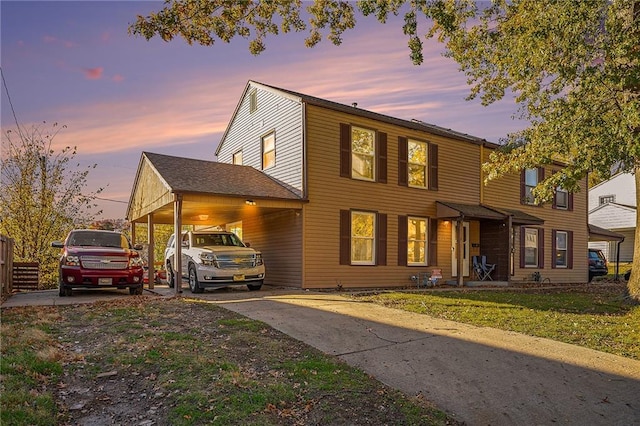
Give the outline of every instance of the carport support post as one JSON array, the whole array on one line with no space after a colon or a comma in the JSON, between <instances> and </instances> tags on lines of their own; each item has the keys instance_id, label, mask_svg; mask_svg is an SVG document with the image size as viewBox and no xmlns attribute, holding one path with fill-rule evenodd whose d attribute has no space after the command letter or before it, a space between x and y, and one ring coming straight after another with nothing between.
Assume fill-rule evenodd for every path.
<instances>
[{"instance_id":1,"label":"carport support post","mask_svg":"<svg viewBox=\"0 0 640 426\"><path fill-rule=\"evenodd\" d=\"M174 266L173 264L174 271L173 275L175 280L174 285L176 295L182 294L182 253L181 255L182 243L181 228L182 226L181 221L182 203L183 199L182 194L174 194L174 244L175 248L174 253Z\"/></svg>"},{"instance_id":2,"label":"carport support post","mask_svg":"<svg viewBox=\"0 0 640 426\"><path fill-rule=\"evenodd\" d=\"M155 250L154 245L154 228L153 217L152 213L147 215L148 241L148 289L154 289L155 277L155 259L154 254Z\"/></svg>"}]
</instances>

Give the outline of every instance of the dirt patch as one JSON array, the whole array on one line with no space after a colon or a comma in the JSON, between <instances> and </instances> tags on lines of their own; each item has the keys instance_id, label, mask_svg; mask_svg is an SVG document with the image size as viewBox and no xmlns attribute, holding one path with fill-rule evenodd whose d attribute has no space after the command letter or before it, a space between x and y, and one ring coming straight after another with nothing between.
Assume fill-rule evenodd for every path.
<instances>
[{"instance_id":1,"label":"dirt patch","mask_svg":"<svg viewBox=\"0 0 640 426\"><path fill-rule=\"evenodd\" d=\"M427 401L407 397L364 374L263 324L206 303L173 299L160 299L142 296L123 299L117 301L46 309L59 309L60 318L53 330L64 356L63 374L56 386L55 397L59 410L58 425L76 425L272 424L277 425L310 425L459 424L433 408Z\"/></svg>"}]
</instances>

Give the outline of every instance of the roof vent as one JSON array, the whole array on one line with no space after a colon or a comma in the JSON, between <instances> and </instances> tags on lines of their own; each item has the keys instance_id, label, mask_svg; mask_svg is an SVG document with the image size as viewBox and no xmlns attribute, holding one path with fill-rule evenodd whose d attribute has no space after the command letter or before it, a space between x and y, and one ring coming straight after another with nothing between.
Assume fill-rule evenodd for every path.
<instances>
[{"instance_id":1,"label":"roof vent","mask_svg":"<svg viewBox=\"0 0 640 426\"><path fill-rule=\"evenodd\" d=\"M357 102L353 102L352 105L352 107L357 108L357 104L358 106Z\"/></svg>"}]
</instances>

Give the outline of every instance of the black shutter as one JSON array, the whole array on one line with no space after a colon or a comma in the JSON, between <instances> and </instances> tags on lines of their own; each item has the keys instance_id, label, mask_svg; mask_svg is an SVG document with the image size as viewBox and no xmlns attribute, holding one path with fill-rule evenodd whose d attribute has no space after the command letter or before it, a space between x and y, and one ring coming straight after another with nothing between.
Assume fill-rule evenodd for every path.
<instances>
[{"instance_id":1,"label":"black shutter","mask_svg":"<svg viewBox=\"0 0 640 426\"><path fill-rule=\"evenodd\" d=\"M408 186L408 139L405 137L398 137L398 186Z\"/></svg>"},{"instance_id":2,"label":"black shutter","mask_svg":"<svg viewBox=\"0 0 640 426\"><path fill-rule=\"evenodd\" d=\"M429 219L429 225L430 223L429 230L429 255L428 264L434 266L438 264L437 256L438 228L438 219Z\"/></svg>"},{"instance_id":3,"label":"black shutter","mask_svg":"<svg viewBox=\"0 0 640 426\"><path fill-rule=\"evenodd\" d=\"M521 170L520 179L520 200L521 204L528 204L527 200L526 183L526 179L525 177L526 173L526 169Z\"/></svg>"},{"instance_id":4,"label":"black shutter","mask_svg":"<svg viewBox=\"0 0 640 426\"><path fill-rule=\"evenodd\" d=\"M438 190L438 145L433 144L429 143L429 157L428 161L429 171L429 189L434 190Z\"/></svg>"},{"instance_id":5,"label":"black shutter","mask_svg":"<svg viewBox=\"0 0 640 426\"><path fill-rule=\"evenodd\" d=\"M554 269L557 267L557 232L556 230L552 230L552 261L551 268Z\"/></svg>"},{"instance_id":6,"label":"black shutter","mask_svg":"<svg viewBox=\"0 0 640 426\"><path fill-rule=\"evenodd\" d=\"M351 125L342 123L340 125L340 176L351 178Z\"/></svg>"},{"instance_id":7,"label":"black shutter","mask_svg":"<svg viewBox=\"0 0 640 426\"><path fill-rule=\"evenodd\" d=\"M567 268L569 269L573 269L573 231L567 231Z\"/></svg>"},{"instance_id":8,"label":"black shutter","mask_svg":"<svg viewBox=\"0 0 640 426\"><path fill-rule=\"evenodd\" d=\"M376 247L377 247L376 254L376 264L378 265L385 266L387 263L387 214L377 214L377 221L376 238L377 242Z\"/></svg>"},{"instance_id":9,"label":"black shutter","mask_svg":"<svg viewBox=\"0 0 640 426\"><path fill-rule=\"evenodd\" d=\"M407 262L408 238L408 216L398 216L398 260L397 262L398 266L407 266Z\"/></svg>"},{"instance_id":10,"label":"black shutter","mask_svg":"<svg viewBox=\"0 0 640 426\"><path fill-rule=\"evenodd\" d=\"M544 229L538 229L538 266L540 269L544 269Z\"/></svg>"},{"instance_id":11,"label":"black shutter","mask_svg":"<svg viewBox=\"0 0 640 426\"><path fill-rule=\"evenodd\" d=\"M350 250L351 246L351 215L349 210L340 210L340 232L339 255L340 259L339 263L342 265L351 265L351 254Z\"/></svg>"},{"instance_id":12,"label":"black shutter","mask_svg":"<svg viewBox=\"0 0 640 426\"><path fill-rule=\"evenodd\" d=\"M377 147L376 151L377 161L377 182L382 183L387 183L387 134L383 132L377 132Z\"/></svg>"}]
</instances>

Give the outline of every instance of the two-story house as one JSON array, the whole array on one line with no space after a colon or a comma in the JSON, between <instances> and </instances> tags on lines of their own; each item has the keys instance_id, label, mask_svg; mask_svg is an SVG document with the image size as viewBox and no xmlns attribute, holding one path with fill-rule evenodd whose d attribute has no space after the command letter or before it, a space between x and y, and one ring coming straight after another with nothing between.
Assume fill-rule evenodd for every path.
<instances>
[{"instance_id":1,"label":"two-story house","mask_svg":"<svg viewBox=\"0 0 640 426\"><path fill-rule=\"evenodd\" d=\"M589 215L589 223L617 233L624 237L623 242L609 241L590 242L588 247L601 249L609 261L614 261L619 258L620 262L632 262L634 249L637 211L635 177L632 173L618 173L609 179L598 184L589 189L589 201L588 205Z\"/></svg>"},{"instance_id":2,"label":"two-story house","mask_svg":"<svg viewBox=\"0 0 640 426\"><path fill-rule=\"evenodd\" d=\"M531 281L535 275L552 283L587 282L586 256L588 235L586 190L575 194L558 189L554 202L536 206L531 197L531 190L545 175L561 168L559 164L529 170L485 184L481 165L498 145L476 137L417 121L404 120L251 81L248 82L216 151L218 163L146 153L142 155L127 215L132 222L175 223L176 211L184 224L215 225L241 231L245 240L262 251L267 269L266 284L321 288L403 287L413 284L410 278L420 272L441 270L444 282L455 284L475 280L471 266L471 257L483 255L496 266L492 279L507 282Z\"/></svg>"}]
</instances>

